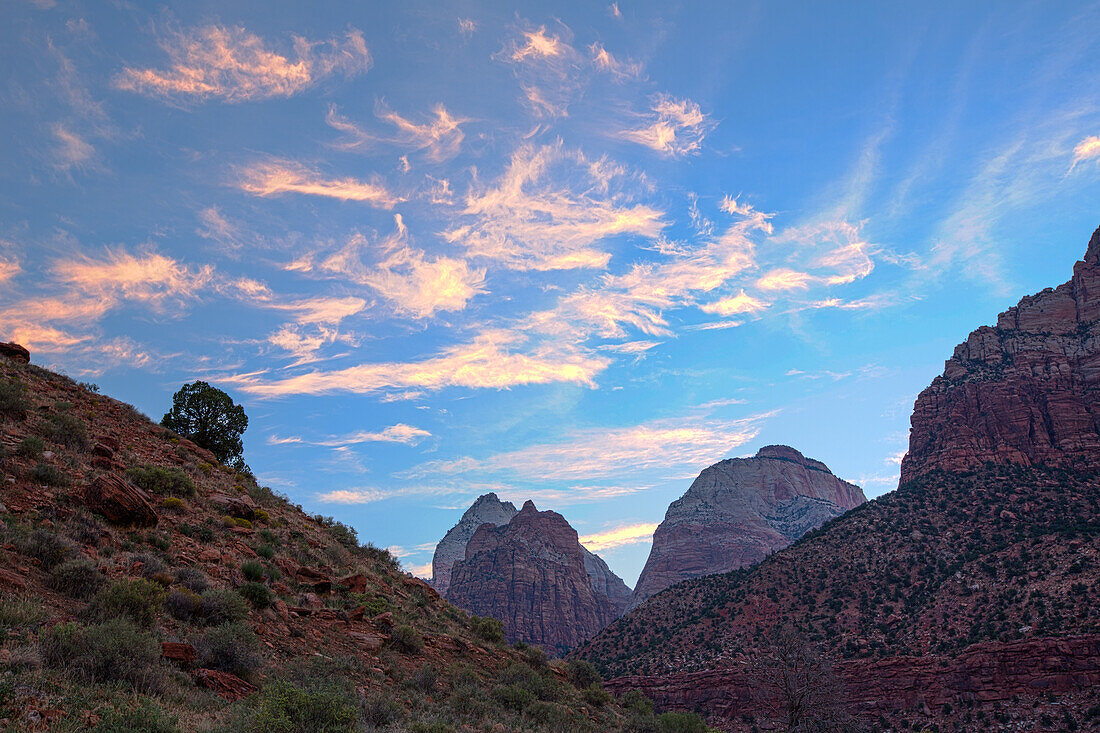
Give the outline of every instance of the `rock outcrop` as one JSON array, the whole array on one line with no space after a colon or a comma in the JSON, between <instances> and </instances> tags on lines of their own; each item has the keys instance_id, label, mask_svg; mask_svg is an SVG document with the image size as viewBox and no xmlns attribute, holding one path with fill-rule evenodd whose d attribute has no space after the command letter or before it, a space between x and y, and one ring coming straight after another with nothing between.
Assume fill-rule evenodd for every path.
<instances>
[{"instance_id":1,"label":"rock outcrop","mask_svg":"<svg viewBox=\"0 0 1100 733\"><path fill-rule=\"evenodd\" d=\"M553 653L561 653L577 645L618 617L618 611L608 596L597 592L585 567L585 552L579 543L578 534L561 515L551 511L539 511L529 500L509 523L498 526L487 523L478 528L466 546L464 559L452 565L447 598L472 613L501 619L508 641L521 641L540 646Z\"/></svg>"},{"instance_id":2,"label":"rock outcrop","mask_svg":"<svg viewBox=\"0 0 1100 733\"><path fill-rule=\"evenodd\" d=\"M0 343L0 356L8 358L20 363L27 364L30 360L30 352L23 346L13 342Z\"/></svg>"},{"instance_id":3,"label":"rock outcrop","mask_svg":"<svg viewBox=\"0 0 1100 733\"><path fill-rule=\"evenodd\" d=\"M652 549L629 604L632 609L659 591L680 581L711 574L727 572L754 564L827 521L866 501L862 489L833 475L824 463L804 457L798 450L785 446L766 446L750 459L727 459L705 469L681 498L671 504L654 534Z\"/></svg>"},{"instance_id":4,"label":"rock outcrop","mask_svg":"<svg viewBox=\"0 0 1100 733\"><path fill-rule=\"evenodd\" d=\"M508 523L518 512L512 502L501 502L495 493L488 493L479 497L465 512L458 523L450 529L436 547L432 563L432 585L441 595L446 596L450 583L451 570L454 563L464 558L467 544L482 523L497 526Z\"/></svg>"},{"instance_id":5,"label":"rock outcrop","mask_svg":"<svg viewBox=\"0 0 1100 733\"><path fill-rule=\"evenodd\" d=\"M83 499L88 508L102 515L114 524L144 527L158 524L158 516L147 494L117 474L107 473L95 478L85 491Z\"/></svg>"},{"instance_id":6,"label":"rock outcrop","mask_svg":"<svg viewBox=\"0 0 1100 733\"><path fill-rule=\"evenodd\" d=\"M973 332L946 363L944 373L918 396L912 417L909 450L901 465L902 484L935 469L968 470L988 463L1100 468L1100 247L1100 228L1092 236L1084 259L1076 263L1069 282L1022 299L1018 305L999 315L996 327L984 326Z\"/></svg>"},{"instance_id":7,"label":"rock outcrop","mask_svg":"<svg viewBox=\"0 0 1100 733\"><path fill-rule=\"evenodd\" d=\"M605 596L610 600L616 609L617 615L624 613L632 596L632 592L628 585L611 570L603 559L582 546L584 557L584 565L594 591L598 594Z\"/></svg>"}]
</instances>

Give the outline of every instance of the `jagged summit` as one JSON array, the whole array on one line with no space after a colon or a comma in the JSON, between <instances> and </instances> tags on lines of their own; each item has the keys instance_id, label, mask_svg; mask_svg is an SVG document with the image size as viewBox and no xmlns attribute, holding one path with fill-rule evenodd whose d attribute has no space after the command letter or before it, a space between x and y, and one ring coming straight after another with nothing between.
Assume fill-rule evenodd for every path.
<instances>
[{"instance_id":1,"label":"jagged summit","mask_svg":"<svg viewBox=\"0 0 1100 733\"><path fill-rule=\"evenodd\" d=\"M466 545L481 524L501 525L508 522L518 513L512 502L502 502L494 492L489 492L478 497L475 501L463 514L460 520L444 537L437 546L433 558L433 573L432 584L441 595L446 595L449 587L452 565L464 557Z\"/></svg>"}]
</instances>

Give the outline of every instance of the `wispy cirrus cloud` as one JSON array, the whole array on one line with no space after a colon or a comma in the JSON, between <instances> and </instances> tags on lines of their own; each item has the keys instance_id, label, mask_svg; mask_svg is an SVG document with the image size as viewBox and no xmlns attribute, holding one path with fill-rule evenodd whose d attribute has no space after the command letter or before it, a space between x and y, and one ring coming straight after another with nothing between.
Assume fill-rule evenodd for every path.
<instances>
[{"instance_id":1,"label":"wispy cirrus cloud","mask_svg":"<svg viewBox=\"0 0 1100 733\"><path fill-rule=\"evenodd\" d=\"M1079 163L1087 160L1100 159L1100 136L1089 136L1080 141L1074 148L1073 153L1073 157L1069 172L1073 171Z\"/></svg>"},{"instance_id":2,"label":"wispy cirrus cloud","mask_svg":"<svg viewBox=\"0 0 1100 733\"><path fill-rule=\"evenodd\" d=\"M567 150L559 140L556 144L538 147L525 144L513 153L506 169L494 185L474 188L467 197L461 215L468 222L444 231L446 240L464 246L471 256L486 258L506 267L519 270L548 270L605 267L611 255L599 246L602 241L617 235L633 235L648 238L655 238L666 225L663 211L651 206L629 203L625 192L613 194L608 190L611 185L627 185L631 182L625 171L602 160L591 160L578 151ZM557 181L581 181L570 184Z\"/></svg>"},{"instance_id":3,"label":"wispy cirrus cloud","mask_svg":"<svg viewBox=\"0 0 1100 733\"><path fill-rule=\"evenodd\" d=\"M584 62L583 58L571 44L572 34L568 27L558 21L557 33L547 30L546 26L521 28L518 36L506 43L504 47L494 58L512 64L523 93L521 99L535 118L558 118L568 116L568 108L582 87L578 72Z\"/></svg>"},{"instance_id":4,"label":"wispy cirrus cloud","mask_svg":"<svg viewBox=\"0 0 1100 733\"><path fill-rule=\"evenodd\" d=\"M599 477L632 475L640 471L656 469L674 471L678 468L711 464L728 456L736 448L753 439L758 434L758 426L766 416L762 415L738 420L715 420L696 417L663 419L627 427L574 430L561 442L536 444L483 459L463 458L451 461L430 462L412 470L410 476L423 476L476 473L513 475L530 480L573 480Z\"/></svg>"},{"instance_id":5,"label":"wispy cirrus cloud","mask_svg":"<svg viewBox=\"0 0 1100 733\"><path fill-rule=\"evenodd\" d=\"M376 442L415 445L425 438L432 436L429 431L402 423L398 423L378 431L360 431L342 436L338 436L322 439L308 439L298 436L281 437L273 435L268 438L268 444L273 445L299 444L326 447L341 447Z\"/></svg>"},{"instance_id":6,"label":"wispy cirrus cloud","mask_svg":"<svg viewBox=\"0 0 1100 733\"><path fill-rule=\"evenodd\" d=\"M697 153L701 148L703 139L718 124L705 115L697 103L684 99L678 99L662 93L654 98L650 115L646 115L648 123L640 127L622 130L618 133L621 138L649 148L668 157L680 157Z\"/></svg>"},{"instance_id":7,"label":"wispy cirrus cloud","mask_svg":"<svg viewBox=\"0 0 1100 733\"><path fill-rule=\"evenodd\" d=\"M378 179L367 181L352 177L334 178L324 176L319 170L294 161L276 158L271 158L247 165L239 170L237 185L242 190L257 196L265 197L288 193L316 196L366 203L379 208L389 209L404 199L389 191Z\"/></svg>"},{"instance_id":8,"label":"wispy cirrus cloud","mask_svg":"<svg viewBox=\"0 0 1100 733\"><path fill-rule=\"evenodd\" d=\"M375 244L361 234L352 235L341 249L326 255L316 253L302 257L287 265L288 270L339 278L371 288L387 301L397 313L418 318L428 318L441 311L458 311L463 309L471 298L484 291L485 269L473 267L465 260L444 256L432 258L410 244L408 231L400 214L394 216L395 232ZM363 262L366 252L381 253L381 258L370 264Z\"/></svg>"},{"instance_id":9,"label":"wispy cirrus cloud","mask_svg":"<svg viewBox=\"0 0 1100 733\"><path fill-rule=\"evenodd\" d=\"M416 361L368 363L332 371L317 370L290 377L270 378L266 371L225 377L224 381L238 385L242 390L261 397L277 397L296 394L321 394L337 392L368 393L402 391L410 389L437 390L447 387L492 388L500 389L529 384L571 383L591 386L595 377L608 366L609 360L555 344L540 345L523 351L517 335L503 330L488 330L480 333L472 341L444 348L435 356Z\"/></svg>"},{"instance_id":10,"label":"wispy cirrus cloud","mask_svg":"<svg viewBox=\"0 0 1100 733\"><path fill-rule=\"evenodd\" d=\"M56 143L53 149L52 159L56 167L63 170L78 169L83 169L93 166L96 156L96 149L92 144L75 132L62 124L57 124L52 127Z\"/></svg>"},{"instance_id":11,"label":"wispy cirrus cloud","mask_svg":"<svg viewBox=\"0 0 1100 733\"><path fill-rule=\"evenodd\" d=\"M628 525L618 526L595 533L580 536L579 540L582 545L592 552L599 552L628 545L651 542L653 533L657 527L657 523L637 523Z\"/></svg>"},{"instance_id":12,"label":"wispy cirrus cloud","mask_svg":"<svg viewBox=\"0 0 1100 733\"><path fill-rule=\"evenodd\" d=\"M293 52L285 55L270 48L263 39L240 26L231 27L210 25L186 30L170 30L161 36L159 43L169 59L169 67L161 69L126 66L113 80L117 88L176 102L217 98L233 103L295 95L334 75L353 76L366 72L370 68L371 58L361 31L352 28L344 36L317 43L296 35L292 40Z\"/></svg>"},{"instance_id":13,"label":"wispy cirrus cloud","mask_svg":"<svg viewBox=\"0 0 1100 733\"><path fill-rule=\"evenodd\" d=\"M607 73L620 80L637 77L641 73L642 67L640 63L616 58L599 42L595 42L589 46L592 62L598 70Z\"/></svg>"},{"instance_id":14,"label":"wispy cirrus cloud","mask_svg":"<svg viewBox=\"0 0 1100 733\"><path fill-rule=\"evenodd\" d=\"M452 158L459 152L465 136L461 126L470 120L450 113L442 104L435 105L432 110L433 117L425 122L416 122L397 113L382 102L376 104L375 115L396 129L393 133L376 133L366 130L339 113L335 106L331 106L326 116L326 121L330 126L344 134L343 138L333 143L333 147L342 150L367 150L379 144L393 145L407 150L424 151L429 160L439 162Z\"/></svg>"}]
</instances>

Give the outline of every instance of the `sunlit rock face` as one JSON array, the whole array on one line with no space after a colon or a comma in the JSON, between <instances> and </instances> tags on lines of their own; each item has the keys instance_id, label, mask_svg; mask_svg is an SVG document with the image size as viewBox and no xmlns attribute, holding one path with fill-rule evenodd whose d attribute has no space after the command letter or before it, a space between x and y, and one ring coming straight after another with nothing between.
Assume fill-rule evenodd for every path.
<instances>
[{"instance_id":1,"label":"sunlit rock face","mask_svg":"<svg viewBox=\"0 0 1100 733\"><path fill-rule=\"evenodd\" d=\"M507 523L517 514L517 510L511 502L501 502L494 492L481 495L464 513L458 524L451 528L437 545L433 558L432 567L433 571L432 584L440 594L446 596L450 583L451 571L454 563L464 558L466 545L479 527L483 524L490 524L496 526Z\"/></svg>"},{"instance_id":2,"label":"sunlit rock face","mask_svg":"<svg viewBox=\"0 0 1100 733\"><path fill-rule=\"evenodd\" d=\"M497 526L485 523L478 528L466 547L465 558L452 566L447 599L474 614L501 619L507 639L537 645L555 654L563 653L590 637L619 616L619 610L607 595L596 590L586 567L586 552L579 543L578 534L561 515L551 511L538 511L530 500L510 522Z\"/></svg>"},{"instance_id":3,"label":"sunlit rock face","mask_svg":"<svg viewBox=\"0 0 1100 733\"><path fill-rule=\"evenodd\" d=\"M995 327L984 326L971 333L946 363L944 373L919 395L912 414L909 451L902 463L901 480L904 484L934 469L971 470L987 463L1100 468L1100 288L1100 228L1092 236L1084 259L1076 263L1069 282L1027 297L999 316Z\"/></svg>"},{"instance_id":4,"label":"sunlit rock face","mask_svg":"<svg viewBox=\"0 0 1100 733\"><path fill-rule=\"evenodd\" d=\"M681 498L671 504L654 534L652 549L627 609L632 609L663 589L684 580L753 565L827 521L866 501L862 489L833 475L824 463L804 457L798 450L785 446L766 446L752 458L724 460L705 469Z\"/></svg>"}]
</instances>

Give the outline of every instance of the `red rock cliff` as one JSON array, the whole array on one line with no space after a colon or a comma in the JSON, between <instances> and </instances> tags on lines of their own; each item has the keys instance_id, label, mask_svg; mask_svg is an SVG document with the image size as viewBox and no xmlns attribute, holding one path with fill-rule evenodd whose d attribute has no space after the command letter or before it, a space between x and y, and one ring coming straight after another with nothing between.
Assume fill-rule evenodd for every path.
<instances>
[{"instance_id":1,"label":"red rock cliff","mask_svg":"<svg viewBox=\"0 0 1100 733\"><path fill-rule=\"evenodd\" d=\"M1018 305L1001 314L995 327L984 326L973 332L946 363L944 373L918 396L912 417L909 451L901 466L902 484L934 469L969 470L984 463L1062 466L1075 465L1100 469L1100 292L1100 228L1092 236L1084 259L1075 264L1072 278L1067 283L1022 299Z\"/></svg>"},{"instance_id":2,"label":"red rock cliff","mask_svg":"<svg viewBox=\"0 0 1100 733\"><path fill-rule=\"evenodd\" d=\"M452 566L447 599L475 614L501 619L508 640L535 644L555 653L561 653L587 639L619 616L616 607L607 596L596 592L586 571L584 554L576 532L561 515L551 511L539 512L529 500L509 523L498 526L482 524L466 546L465 558Z\"/></svg>"}]
</instances>

